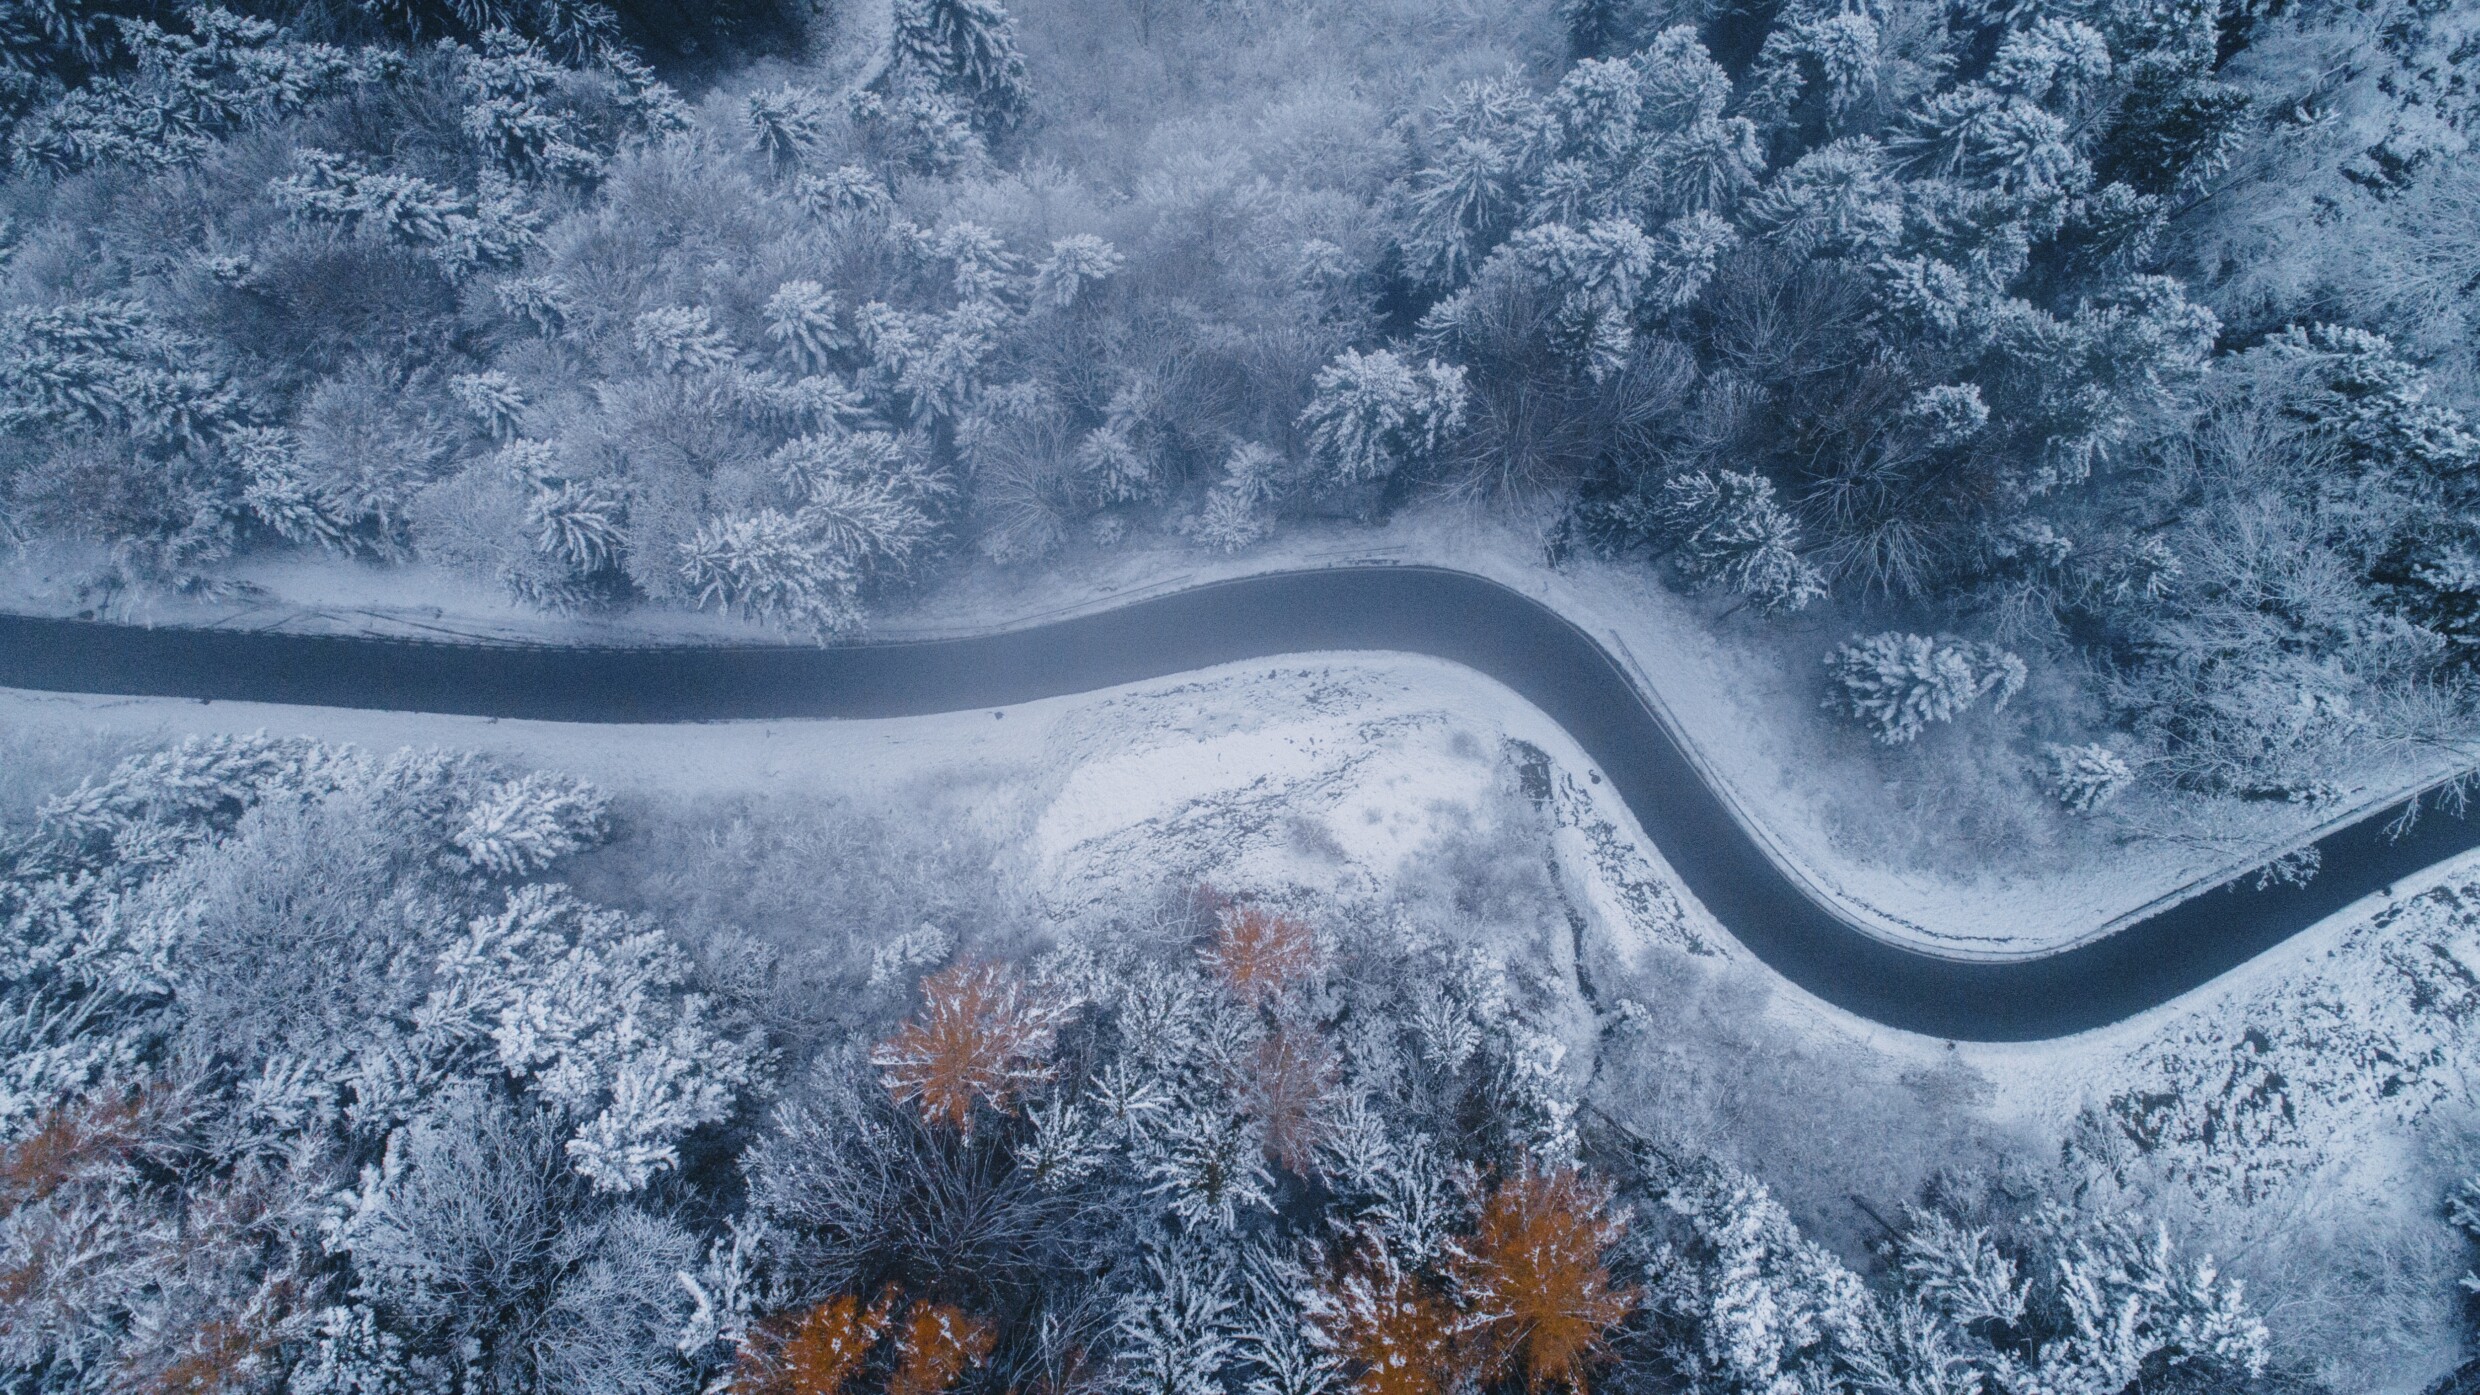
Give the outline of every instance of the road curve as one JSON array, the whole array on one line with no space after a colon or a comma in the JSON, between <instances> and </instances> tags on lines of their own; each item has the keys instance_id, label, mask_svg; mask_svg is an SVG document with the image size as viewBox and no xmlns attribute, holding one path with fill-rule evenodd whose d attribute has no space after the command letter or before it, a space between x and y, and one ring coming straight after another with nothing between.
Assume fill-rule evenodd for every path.
<instances>
[{"instance_id":1,"label":"road curve","mask_svg":"<svg viewBox=\"0 0 2480 1395\"><path fill-rule=\"evenodd\" d=\"M1897 1028L1958 1040L2017 1041L2052 1038L2113 1023L2202 984L2368 894L2480 843L2480 822L2428 816L2398 840L2382 832L2400 806L2378 811L2321 839L2322 872L2306 886L2255 887L2253 873L2159 911L2108 936L2046 956L2005 962L1947 959L1872 937L1773 863L1669 735L1620 663L1584 629L1518 592L1468 573L1421 567L1344 567L1228 580L1028 628L966 638L811 647L747 645L624 648L500 645L129 626L0 615L0 686L592 722L651 723L750 718L888 717L1002 706L1288 653L1357 649L1412 652L1468 665L1517 691L1563 727L1599 766L1692 893L1751 951L1796 984L1839 1007Z\"/></svg>"}]
</instances>

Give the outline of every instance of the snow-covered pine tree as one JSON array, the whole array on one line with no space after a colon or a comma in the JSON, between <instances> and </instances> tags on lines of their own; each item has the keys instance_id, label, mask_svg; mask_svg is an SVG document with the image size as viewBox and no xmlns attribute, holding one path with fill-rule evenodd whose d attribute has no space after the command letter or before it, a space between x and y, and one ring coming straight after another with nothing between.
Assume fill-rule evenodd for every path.
<instances>
[{"instance_id":1,"label":"snow-covered pine tree","mask_svg":"<svg viewBox=\"0 0 2480 1395\"><path fill-rule=\"evenodd\" d=\"M680 549L680 574L702 606L712 606L761 621L830 633L851 628L860 622L859 577L851 561L796 517L769 507L708 521Z\"/></svg>"},{"instance_id":2,"label":"snow-covered pine tree","mask_svg":"<svg viewBox=\"0 0 2480 1395\"><path fill-rule=\"evenodd\" d=\"M895 0L892 73L896 82L919 82L961 98L975 112L976 124L997 132L1013 128L1024 116L1031 96L1023 57L1016 47L1013 21L997 0Z\"/></svg>"},{"instance_id":3,"label":"snow-covered pine tree","mask_svg":"<svg viewBox=\"0 0 2480 1395\"><path fill-rule=\"evenodd\" d=\"M690 963L659 931L623 916L586 906L560 888L535 884L512 889L500 911L476 917L439 958L438 981L420 1015L433 1038L483 1043L508 1077L528 1083L571 1129L562 1146L578 1172L602 1192L634 1192L677 1162L679 1141L692 1130L721 1121L760 1072L765 1058L756 1043L709 1022L710 1001L685 990Z\"/></svg>"},{"instance_id":4,"label":"snow-covered pine tree","mask_svg":"<svg viewBox=\"0 0 2480 1395\"><path fill-rule=\"evenodd\" d=\"M1657 245L1627 218L1602 217L1576 229L1553 222L1523 229L1495 251L1479 275L1512 277L1532 287L1551 304L1561 348L1596 382L1604 381L1625 364L1635 344L1635 327L1662 261Z\"/></svg>"},{"instance_id":5,"label":"snow-covered pine tree","mask_svg":"<svg viewBox=\"0 0 2480 1395\"><path fill-rule=\"evenodd\" d=\"M1074 304L1083 290L1117 274L1126 260L1107 240L1088 234L1077 234L1053 241L1050 253L1036 265L1030 289L1035 304L1063 310Z\"/></svg>"},{"instance_id":6,"label":"snow-covered pine tree","mask_svg":"<svg viewBox=\"0 0 2480 1395\"><path fill-rule=\"evenodd\" d=\"M526 877L545 869L561 857L599 844L607 834L607 801L598 789L572 778L539 771L494 786L472 802L462 825L450 839L477 872L494 877Z\"/></svg>"},{"instance_id":7,"label":"snow-covered pine tree","mask_svg":"<svg viewBox=\"0 0 2480 1395\"><path fill-rule=\"evenodd\" d=\"M2076 813L2090 813L2115 799L2135 781L2135 771L2126 758L2105 744L2089 743L2074 745L2051 745L2044 748L2051 765L2051 789L2062 806Z\"/></svg>"},{"instance_id":8,"label":"snow-covered pine tree","mask_svg":"<svg viewBox=\"0 0 2480 1395\"><path fill-rule=\"evenodd\" d=\"M1226 458L1223 478L1215 484L1196 513L1180 521L1180 531L1204 546L1227 553L1240 551L1268 537L1273 527L1267 508L1277 494L1277 477L1282 461L1271 449L1251 441L1237 444Z\"/></svg>"},{"instance_id":9,"label":"snow-covered pine tree","mask_svg":"<svg viewBox=\"0 0 2480 1395\"><path fill-rule=\"evenodd\" d=\"M101 428L127 432L156 456L217 441L245 424L248 409L231 384L186 365L198 352L193 342L161 325L150 309L138 299L83 299L45 308L14 308L0 313L0 430L61 433Z\"/></svg>"},{"instance_id":10,"label":"snow-covered pine tree","mask_svg":"<svg viewBox=\"0 0 2480 1395\"><path fill-rule=\"evenodd\" d=\"M1136 1153L1136 1165L1147 1181L1147 1193L1160 1199L1165 1212L1187 1230L1208 1234L1236 1232L1247 1217L1273 1210L1273 1179L1265 1164L1269 1146L1262 1121L1241 1114L1229 1100L1210 1097L1188 1102L1175 1101L1159 1124L1147 1130Z\"/></svg>"},{"instance_id":11,"label":"snow-covered pine tree","mask_svg":"<svg viewBox=\"0 0 2480 1395\"><path fill-rule=\"evenodd\" d=\"M453 281L463 281L484 270L513 268L536 241L540 217L521 203L505 179L488 170L472 196L415 176L374 171L355 161L305 146L294 153L299 172L274 181L270 188L278 203L304 222L360 233L422 253Z\"/></svg>"},{"instance_id":12,"label":"snow-covered pine tree","mask_svg":"<svg viewBox=\"0 0 2480 1395\"><path fill-rule=\"evenodd\" d=\"M609 571L619 566L625 541L626 503L614 489L602 480L561 480L556 483L546 481L535 486L524 517L537 548L585 577Z\"/></svg>"},{"instance_id":13,"label":"snow-covered pine tree","mask_svg":"<svg viewBox=\"0 0 2480 1395\"><path fill-rule=\"evenodd\" d=\"M874 432L798 436L768 458L767 467L799 505L795 521L855 577L897 572L927 550L939 533L933 510L954 490L948 475L927 465L919 439Z\"/></svg>"},{"instance_id":14,"label":"snow-covered pine tree","mask_svg":"<svg viewBox=\"0 0 2480 1395\"><path fill-rule=\"evenodd\" d=\"M597 150L562 91L570 74L551 60L534 41L505 28L492 27L481 33L478 50L459 50L459 73L468 100L462 124L490 170L521 184L536 185L552 179L584 184L598 177L605 166L605 153Z\"/></svg>"},{"instance_id":15,"label":"snow-covered pine tree","mask_svg":"<svg viewBox=\"0 0 2480 1395\"><path fill-rule=\"evenodd\" d=\"M167 28L145 17L69 15L37 26L61 40L109 32L109 48L132 59L131 70L78 83L15 128L9 141L15 164L63 174L108 163L158 171L196 163L221 139L243 129L299 114L319 100L383 71L369 50L358 57L330 45L292 41L273 23L211 5L182 11L181 29ZM14 4L8 12L22 23L29 7ZM0 34L16 26L0 21Z\"/></svg>"},{"instance_id":16,"label":"snow-covered pine tree","mask_svg":"<svg viewBox=\"0 0 2480 1395\"><path fill-rule=\"evenodd\" d=\"M1823 1247L1801 1235L1789 1214L1760 1182L1710 1162L1681 1166L1657 1165L1664 1203L1690 1227L1690 1242L1673 1264L1657 1274L1646 1304L1688 1320L1680 1355L1690 1358L1691 1378L1731 1392L1759 1393L1805 1387L1833 1389L1840 1366L1874 1349L1876 1306L1863 1281Z\"/></svg>"},{"instance_id":17,"label":"snow-covered pine tree","mask_svg":"<svg viewBox=\"0 0 2480 1395\"><path fill-rule=\"evenodd\" d=\"M1239 1313L1229 1264L1204 1246L1183 1238L1165 1235L1146 1246L1141 1273L1117 1306L1112 1329L1115 1381L1123 1388L1146 1395L1223 1395L1222 1375L1237 1353L1234 1328Z\"/></svg>"},{"instance_id":18,"label":"snow-covered pine tree","mask_svg":"<svg viewBox=\"0 0 2480 1395\"><path fill-rule=\"evenodd\" d=\"M1798 257L1843 257L1865 259L1894 249L1903 231L1902 191L1890 173L1880 143L1868 137L1850 137L1810 150L1769 182L1749 203L1747 219L1768 242Z\"/></svg>"},{"instance_id":19,"label":"snow-covered pine tree","mask_svg":"<svg viewBox=\"0 0 2480 1395\"><path fill-rule=\"evenodd\" d=\"M2453 477L2480 467L2480 434L2461 411L2432 399L2432 381L2383 335L2348 327L2322 324L2287 328L2271 337L2262 350L2269 359L2297 375L2303 389L2291 407L2340 439L2351 464L2362 467L2396 468L2432 477Z\"/></svg>"},{"instance_id":20,"label":"snow-covered pine tree","mask_svg":"<svg viewBox=\"0 0 2480 1395\"><path fill-rule=\"evenodd\" d=\"M494 369L478 373L455 375L449 382L450 393L495 441L511 440L519 434L527 404L516 384L506 373Z\"/></svg>"},{"instance_id":21,"label":"snow-covered pine tree","mask_svg":"<svg viewBox=\"0 0 2480 1395\"><path fill-rule=\"evenodd\" d=\"M1867 724L1875 740L1888 745L1909 743L1933 723L1949 721L1975 705L1984 695L1994 695L1993 706L2003 707L2027 679L2021 659L1990 644L1891 632L1852 639L1828 657L1827 665L1839 691L1826 702Z\"/></svg>"},{"instance_id":22,"label":"snow-covered pine tree","mask_svg":"<svg viewBox=\"0 0 2480 1395\"><path fill-rule=\"evenodd\" d=\"M779 175L796 172L824 146L830 129L826 104L809 88L787 84L754 92L747 99L745 117L750 148L763 157Z\"/></svg>"},{"instance_id":23,"label":"snow-covered pine tree","mask_svg":"<svg viewBox=\"0 0 2480 1395\"><path fill-rule=\"evenodd\" d=\"M1825 594L1822 574L1799 554L1800 536L1796 523L1777 501L1772 482L1758 475L1727 471L1692 471L1665 479L1649 508L1657 542L1671 549L1681 574L1697 585L1722 584L1768 613L1795 612Z\"/></svg>"},{"instance_id":24,"label":"snow-covered pine tree","mask_svg":"<svg viewBox=\"0 0 2480 1395\"><path fill-rule=\"evenodd\" d=\"M1313 1282L1310 1270L1297 1259L1255 1248L1244 1260L1240 1277L1241 1304L1234 1326L1234 1348L1247 1373L1239 1388L1241 1395L1330 1395L1340 1387L1344 1373L1339 1364L1310 1340L1300 1303Z\"/></svg>"},{"instance_id":25,"label":"snow-covered pine tree","mask_svg":"<svg viewBox=\"0 0 2480 1395\"><path fill-rule=\"evenodd\" d=\"M784 281L768 299L763 312L768 335L797 370L810 373L823 372L837 352L850 346L853 340L837 323L838 304L833 294L815 280L795 279Z\"/></svg>"},{"instance_id":26,"label":"snow-covered pine tree","mask_svg":"<svg viewBox=\"0 0 2480 1395\"><path fill-rule=\"evenodd\" d=\"M1462 368L1432 360L1416 369L1392 350L1382 348L1363 354L1347 349L1316 376L1314 397L1300 417L1312 457L1340 484L1360 484L1386 479L1403 467L1433 458L1462 424L1467 401Z\"/></svg>"},{"instance_id":27,"label":"snow-covered pine tree","mask_svg":"<svg viewBox=\"0 0 2480 1395\"><path fill-rule=\"evenodd\" d=\"M711 312L703 306L673 306L650 311L636 317L630 328L631 343L646 364L657 372L679 376L719 372L733 367L738 351L725 331L714 323Z\"/></svg>"}]
</instances>

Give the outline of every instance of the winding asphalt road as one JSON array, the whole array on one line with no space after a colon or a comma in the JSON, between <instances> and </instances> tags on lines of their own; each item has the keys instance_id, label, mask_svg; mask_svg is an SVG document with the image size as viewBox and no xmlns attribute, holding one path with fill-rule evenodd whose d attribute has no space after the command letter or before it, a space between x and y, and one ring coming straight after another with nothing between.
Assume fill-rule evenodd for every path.
<instances>
[{"instance_id":1,"label":"winding asphalt road","mask_svg":"<svg viewBox=\"0 0 2480 1395\"><path fill-rule=\"evenodd\" d=\"M1895 1027L1955 1040L2040 1040L2110 1024L2200 985L2366 895L2480 843L2480 822L2427 816L2399 840L2383 834L2399 806L2372 814L2318 842L2324 869L2309 885L2257 888L2250 873L2071 950L2009 962L1957 960L1901 947L1872 936L1775 865L1676 744L1619 663L1587 631L1520 593L1467 573L1419 567L1357 567L1274 574L1208 585L1025 629L969 638L835 647L741 646L617 648L492 645L116 625L0 616L0 686L608 723L799 717L882 718L999 706L1102 688L1240 660L1311 651L1389 649L1463 663L1513 688L1560 724L1589 754L1696 897L1746 946L1790 980L1837 1006Z\"/></svg>"}]
</instances>

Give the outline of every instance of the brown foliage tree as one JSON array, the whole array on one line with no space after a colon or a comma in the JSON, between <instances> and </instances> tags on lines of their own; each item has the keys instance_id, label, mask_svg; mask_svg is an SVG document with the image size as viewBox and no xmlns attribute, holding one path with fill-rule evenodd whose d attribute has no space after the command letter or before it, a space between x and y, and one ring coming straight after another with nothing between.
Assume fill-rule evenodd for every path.
<instances>
[{"instance_id":1,"label":"brown foliage tree","mask_svg":"<svg viewBox=\"0 0 2480 1395\"><path fill-rule=\"evenodd\" d=\"M994 1324L950 1306L925 1302L915 1304L901 1328L896 1368L887 1386L887 1395L943 1395L967 1369L985 1360L995 1345L996 1331Z\"/></svg>"},{"instance_id":2,"label":"brown foliage tree","mask_svg":"<svg viewBox=\"0 0 2480 1395\"><path fill-rule=\"evenodd\" d=\"M1307 1333L1314 1344L1341 1359L1352 1373L1348 1388L1354 1395L1441 1395L1455 1383L1461 1366L1458 1348L1458 1314L1446 1298L1416 1275L1407 1272L1374 1244L1347 1258L1306 1298Z\"/></svg>"},{"instance_id":3,"label":"brown foliage tree","mask_svg":"<svg viewBox=\"0 0 2480 1395\"><path fill-rule=\"evenodd\" d=\"M169 1092L158 1088L124 1096L96 1098L49 1112L35 1131L0 1152L0 1217L21 1206L42 1200L67 1183L95 1171L115 1168L151 1135L167 1125Z\"/></svg>"},{"instance_id":4,"label":"brown foliage tree","mask_svg":"<svg viewBox=\"0 0 2480 1395\"><path fill-rule=\"evenodd\" d=\"M271 1354L276 1344L272 1336L244 1322L218 1318L201 1326L175 1360L158 1372L144 1375L126 1372L127 1388L148 1395L212 1395L229 1390L247 1388L263 1375L264 1358Z\"/></svg>"},{"instance_id":5,"label":"brown foliage tree","mask_svg":"<svg viewBox=\"0 0 2480 1395\"><path fill-rule=\"evenodd\" d=\"M1321 961L1313 932L1306 922L1252 906L1225 906L1220 915L1213 944L1204 956L1236 999L1249 1006L1261 1006L1280 997L1291 986L1315 975Z\"/></svg>"},{"instance_id":6,"label":"brown foliage tree","mask_svg":"<svg viewBox=\"0 0 2480 1395\"><path fill-rule=\"evenodd\" d=\"M1464 1326L1493 1379L1519 1374L1530 1392L1560 1386L1583 1395L1586 1371L1606 1350L1608 1331L1631 1311L1638 1295L1613 1284L1602 1257L1625 1233L1626 1215L1613 1210L1610 1189L1572 1169L1538 1173L1529 1167L1495 1184L1484 1201L1474 1235L1451 1245L1451 1273L1466 1308Z\"/></svg>"},{"instance_id":7,"label":"brown foliage tree","mask_svg":"<svg viewBox=\"0 0 2480 1395\"><path fill-rule=\"evenodd\" d=\"M796 1315L756 1328L742 1349L734 1386L755 1395L840 1395L864 1364L889 1325L896 1300L892 1290L866 1306L854 1295L836 1295Z\"/></svg>"},{"instance_id":8,"label":"brown foliage tree","mask_svg":"<svg viewBox=\"0 0 2480 1395\"><path fill-rule=\"evenodd\" d=\"M923 1006L917 1017L871 1054L896 1099L916 1104L926 1120L947 1123L969 1136L976 1102L1004 1112L1021 1092L1050 1078L1045 1058L1053 1045L1059 1014L1030 994L1010 966L993 962L961 964L922 980Z\"/></svg>"}]
</instances>

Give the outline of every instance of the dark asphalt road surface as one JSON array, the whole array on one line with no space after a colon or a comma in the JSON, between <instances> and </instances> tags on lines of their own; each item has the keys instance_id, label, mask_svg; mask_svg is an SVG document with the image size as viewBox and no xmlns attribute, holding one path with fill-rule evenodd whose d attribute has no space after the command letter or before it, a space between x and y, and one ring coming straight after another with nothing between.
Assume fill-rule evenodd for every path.
<instances>
[{"instance_id":1,"label":"dark asphalt road surface","mask_svg":"<svg viewBox=\"0 0 2480 1395\"><path fill-rule=\"evenodd\" d=\"M605 723L771 718L872 718L994 707L1093 690L1238 660L1322 650L1399 650L1459 662L1507 684L1563 726L1599 766L1693 894L1754 953L1802 988L1853 1013L1938 1038L1997 1041L2041 1040L2110 1024L2207 982L2363 896L2480 843L2480 822L2427 814L2405 838L2384 836L2399 807L2377 812L2321 840L2322 870L2308 885L2257 887L2251 872L2076 949L2008 963L1944 958L1878 940L1815 898L1768 859L1667 734L1614 657L1586 631L1519 593L1467 573L1416 567L1362 567L1275 574L1214 584L1021 630L964 639L816 647L736 646L617 648L492 645L116 625L0 616L0 685L58 691L168 696Z\"/></svg>"}]
</instances>

